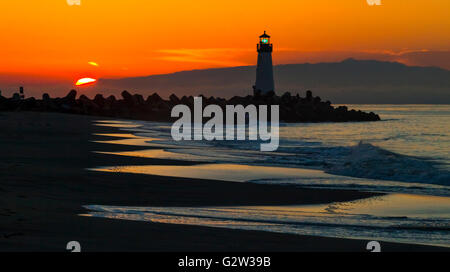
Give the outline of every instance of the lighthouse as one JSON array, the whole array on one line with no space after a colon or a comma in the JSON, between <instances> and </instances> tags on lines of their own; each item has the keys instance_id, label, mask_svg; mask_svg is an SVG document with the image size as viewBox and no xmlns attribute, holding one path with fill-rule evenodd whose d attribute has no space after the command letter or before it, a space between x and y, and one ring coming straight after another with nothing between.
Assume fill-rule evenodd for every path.
<instances>
[{"instance_id":1,"label":"lighthouse","mask_svg":"<svg viewBox=\"0 0 450 272\"><path fill-rule=\"evenodd\" d=\"M259 44L257 44L257 48L258 56L256 74L256 82L253 87L255 94L259 92L262 94L266 94L274 90L273 68L272 65L272 56L273 46L270 42L270 36L266 34L266 31L264 31L264 34L259 37Z\"/></svg>"}]
</instances>

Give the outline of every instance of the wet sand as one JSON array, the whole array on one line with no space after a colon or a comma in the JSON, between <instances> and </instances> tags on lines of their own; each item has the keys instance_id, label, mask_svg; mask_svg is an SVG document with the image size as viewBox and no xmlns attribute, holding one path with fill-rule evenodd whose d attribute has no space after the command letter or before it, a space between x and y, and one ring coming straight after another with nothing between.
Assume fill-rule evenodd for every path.
<instances>
[{"instance_id":1,"label":"wet sand","mask_svg":"<svg viewBox=\"0 0 450 272\"><path fill-rule=\"evenodd\" d=\"M99 133L120 133L116 128L92 125L93 120L105 120L101 118L52 113L0 113L0 251L65 251L67 242L75 240L81 243L83 251L295 251L364 251L367 241L359 240L293 235L256 231L232 230L206 227L127 221L77 216L87 212L82 206L91 204L123 206L199 206L312 204L351 200L373 196L375 194L346 190L305 189L279 186L133 174L88 171L87 168L116 165L191 165L195 163L187 161L131 157L91 152L94 151L114 152L149 149L149 147L119 145L94 142L115 139L107 136L93 135ZM382 242L383 251L410 251L449 250L443 248Z\"/></svg>"}]
</instances>

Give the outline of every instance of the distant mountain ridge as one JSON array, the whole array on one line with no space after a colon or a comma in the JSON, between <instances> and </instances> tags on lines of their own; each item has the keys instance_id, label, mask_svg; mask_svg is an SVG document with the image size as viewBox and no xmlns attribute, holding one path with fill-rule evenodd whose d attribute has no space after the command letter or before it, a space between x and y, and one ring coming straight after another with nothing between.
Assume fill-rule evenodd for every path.
<instances>
[{"instance_id":1,"label":"distant mountain ridge","mask_svg":"<svg viewBox=\"0 0 450 272\"><path fill-rule=\"evenodd\" d=\"M428 104L450 103L450 71L435 67L426 67L408 66L395 62L386 62L371 60L362 60L348 59L341 62L332 63L302 64L291 64L274 66L275 85L276 91L279 95L287 91L304 94L305 90L312 90L314 94L334 103L397 103L404 104L409 103ZM252 86L255 80L256 70L255 66L244 66L242 67L220 68L200 70L185 71L169 74L117 79L100 79L96 90L108 94L112 93L117 94L125 89L129 91L147 95L156 92L166 97L175 92L176 96L189 95L196 95L215 96L228 98L234 96L244 96L252 93Z\"/></svg>"}]
</instances>

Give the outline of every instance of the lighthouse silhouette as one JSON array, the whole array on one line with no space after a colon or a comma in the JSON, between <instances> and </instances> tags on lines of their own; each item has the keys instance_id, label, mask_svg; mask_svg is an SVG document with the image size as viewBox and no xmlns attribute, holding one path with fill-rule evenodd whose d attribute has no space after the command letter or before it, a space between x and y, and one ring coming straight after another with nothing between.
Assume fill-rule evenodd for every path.
<instances>
[{"instance_id":1,"label":"lighthouse silhouette","mask_svg":"<svg viewBox=\"0 0 450 272\"><path fill-rule=\"evenodd\" d=\"M273 46L270 42L270 36L266 34L266 31L264 31L264 34L259 37L259 43L257 46L258 57L256 73L256 82L253 88L255 94L259 93L262 94L266 94L272 91L274 92L274 81L273 77L272 56Z\"/></svg>"}]
</instances>

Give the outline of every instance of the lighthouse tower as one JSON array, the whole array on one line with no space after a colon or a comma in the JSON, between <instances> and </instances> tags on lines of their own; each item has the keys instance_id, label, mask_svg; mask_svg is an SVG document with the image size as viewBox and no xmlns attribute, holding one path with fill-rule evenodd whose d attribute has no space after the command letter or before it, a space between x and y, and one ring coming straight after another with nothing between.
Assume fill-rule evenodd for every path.
<instances>
[{"instance_id":1,"label":"lighthouse tower","mask_svg":"<svg viewBox=\"0 0 450 272\"><path fill-rule=\"evenodd\" d=\"M270 41L270 37L264 30L264 34L259 37L259 43L257 46L258 58L257 65L256 82L253 87L255 93L259 92L262 94L266 94L271 91L274 91L273 66L272 68L272 55L273 47Z\"/></svg>"}]
</instances>

